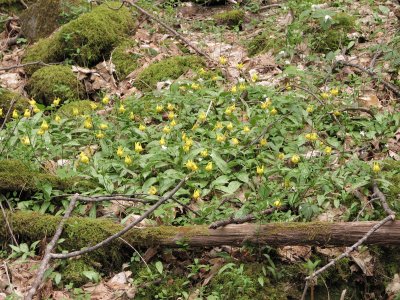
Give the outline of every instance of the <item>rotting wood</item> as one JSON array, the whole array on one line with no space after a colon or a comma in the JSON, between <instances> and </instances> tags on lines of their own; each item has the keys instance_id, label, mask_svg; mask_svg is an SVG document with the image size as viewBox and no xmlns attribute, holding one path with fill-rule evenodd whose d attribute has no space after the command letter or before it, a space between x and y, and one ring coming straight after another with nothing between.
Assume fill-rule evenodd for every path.
<instances>
[{"instance_id":1,"label":"rotting wood","mask_svg":"<svg viewBox=\"0 0 400 300\"><path fill-rule=\"evenodd\" d=\"M323 222L291 223L272 223L263 225L253 224L230 225L213 230L204 225L178 227L168 226L133 228L122 237L134 246L151 246L158 245L168 247L177 247L180 242L184 242L192 247L205 247L226 245L239 246L247 243L276 246L293 245L319 245L348 246L353 244L361 238L375 225L380 222L339 222L335 223ZM45 237L54 234L52 223L57 224L61 217L27 212L8 213L8 220L13 226L14 234L22 240L32 240L26 226L40 230L34 233L34 238ZM393 221L386 224L380 228L367 239L364 244L387 245L400 245L400 221ZM120 230L124 227L106 219L91 219L91 226L98 226L104 228L110 228L110 233ZM9 234L6 228L4 219L0 216L0 240L6 240ZM49 227L34 226L41 221L41 216L46 219ZM78 223L81 218L72 217L66 223ZM68 225L64 231L63 236L68 240Z\"/></svg>"}]
</instances>

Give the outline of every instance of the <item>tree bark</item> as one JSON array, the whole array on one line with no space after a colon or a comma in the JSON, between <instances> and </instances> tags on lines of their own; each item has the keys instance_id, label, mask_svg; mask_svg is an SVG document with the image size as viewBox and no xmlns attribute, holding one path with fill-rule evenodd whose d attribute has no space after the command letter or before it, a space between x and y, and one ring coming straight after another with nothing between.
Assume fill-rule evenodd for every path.
<instances>
[{"instance_id":1,"label":"tree bark","mask_svg":"<svg viewBox=\"0 0 400 300\"><path fill-rule=\"evenodd\" d=\"M180 227L165 226L134 228L122 237L133 246L152 246L157 245L171 247L176 247L183 243L193 247L202 247L228 245L239 246L247 243L276 246L293 245L317 245L348 246L353 244L366 234L377 222L317 222L301 223L287 222L289 223L251 224L230 225L216 229L210 229L206 226L197 225ZM8 213L7 217L17 237L21 240L36 240L53 235L56 227L61 218L59 217L30 212L18 212L16 213ZM95 219L73 217L67 220L63 236L67 240L62 244L69 247L78 248L92 246L87 244L79 244L79 240L98 242L94 240L95 236L85 236L86 232L93 232L94 227L100 230L102 238L123 229L121 225L115 223L108 219ZM365 244L386 245L400 245L400 221L393 221L386 224L379 229L368 238ZM0 240L5 240L9 236L4 218L0 216ZM78 224L84 224L88 230L77 228ZM72 236L74 241L67 242ZM78 231L81 236L77 236Z\"/></svg>"}]
</instances>

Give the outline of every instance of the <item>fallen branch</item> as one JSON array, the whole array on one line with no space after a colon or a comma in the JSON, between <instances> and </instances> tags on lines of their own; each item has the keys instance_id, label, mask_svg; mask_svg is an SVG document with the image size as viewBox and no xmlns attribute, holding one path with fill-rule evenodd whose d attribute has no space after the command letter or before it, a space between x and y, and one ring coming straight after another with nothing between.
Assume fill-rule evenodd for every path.
<instances>
[{"instance_id":1,"label":"fallen branch","mask_svg":"<svg viewBox=\"0 0 400 300\"><path fill-rule=\"evenodd\" d=\"M393 84L381 78L379 78L377 73L371 69L368 69L361 66L360 65L340 60L335 63L338 65L342 65L352 67L358 69L358 70L367 74L373 78L374 80L379 81L388 89L394 93L398 96L400 96L400 89L398 88Z\"/></svg>"},{"instance_id":2,"label":"fallen branch","mask_svg":"<svg viewBox=\"0 0 400 300\"><path fill-rule=\"evenodd\" d=\"M19 64L6 67L2 67L1 66L0 71L5 71L18 68L34 65L37 65L46 66L59 64L61 63L46 63L42 61L34 61L36 62L31 62L23 64Z\"/></svg>"},{"instance_id":3,"label":"fallen branch","mask_svg":"<svg viewBox=\"0 0 400 300\"><path fill-rule=\"evenodd\" d=\"M341 111L339 112L355 111L359 111L364 112L368 114L372 117L373 117L374 119L375 115L370 109L358 107L346 107L348 108L344 108L338 111Z\"/></svg>"},{"instance_id":4,"label":"fallen branch","mask_svg":"<svg viewBox=\"0 0 400 300\"><path fill-rule=\"evenodd\" d=\"M252 221L256 220L256 215L254 214L249 214L247 215L242 217L234 218L232 217L228 219L224 220L217 221L213 223L208 227L211 229L216 229L220 227L223 227L230 224L241 224ZM285 207L281 207L279 208L274 207L266 209L260 212L259 215L269 215L276 211L285 211L289 208Z\"/></svg>"},{"instance_id":5,"label":"fallen branch","mask_svg":"<svg viewBox=\"0 0 400 300\"><path fill-rule=\"evenodd\" d=\"M381 192L375 180L373 183L373 189L374 195L378 197L381 203L384 210L387 214L387 215L392 217L393 221L395 218L395 213L389 206L386 200L386 199L385 195Z\"/></svg>"},{"instance_id":6,"label":"fallen branch","mask_svg":"<svg viewBox=\"0 0 400 300\"><path fill-rule=\"evenodd\" d=\"M54 248L61 235L66 221L70 216L75 206L77 198L76 194L71 200L69 206L60 222L54 235L51 241L46 247L45 253L40 265L38 272L37 272L35 280L32 285L28 292L24 298L24 300L31 300L42 282L44 274L48 267L52 255L51 255Z\"/></svg>"}]
</instances>

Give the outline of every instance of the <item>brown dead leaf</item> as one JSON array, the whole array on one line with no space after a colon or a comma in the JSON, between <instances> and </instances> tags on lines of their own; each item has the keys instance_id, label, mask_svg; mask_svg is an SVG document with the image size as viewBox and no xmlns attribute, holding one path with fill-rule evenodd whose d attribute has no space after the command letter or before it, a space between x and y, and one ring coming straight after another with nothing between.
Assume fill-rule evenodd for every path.
<instances>
[{"instance_id":1,"label":"brown dead leaf","mask_svg":"<svg viewBox=\"0 0 400 300\"><path fill-rule=\"evenodd\" d=\"M280 256L283 261L292 262L305 261L309 259L311 255L311 247L309 246L286 246L282 247L279 247L277 250L278 255Z\"/></svg>"},{"instance_id":2,"label":"brown dead leaf","mask_svg":"<svg viewBox=\"0 0 400 300\"><path fill-rule=\"evenodd\" d=\"M372 91L365 93L358 98L358 102L361 107L382 107L381 103L377 95Z\"/></svg>"},{"instance_id":3,"label":"brown dead leaf","mask_svg":"<svg viewBox=\"0 0 400 300\"><path fill-rule=\"evenodd\" d=\"M316 252L320 253L326 256L331 258L336 257L338 256L344 252L344 248L342 247L336 247L328 248L316 247Z\"/></svg>"},{"instance_id":4,"label":"brown dead leaf","mask_svg":"<svg viewBox=\"0 0 400 300\"><path fill-rule=\"evenodd\" d=\"M388 284L386 288L386 292L388 296L392 296L393 298L389 298L389 299L393 299L395 295L396 296L400 291L400 279L399 274L395 274L392 281Z\"/></svg>"},{"instance_id":5,"label":"brown dead leaf","mask_svg":"<svg viewBox=\"0 0 400 300\"><path fill-rule=\"evenodd\" d=\"M350 253L350 257L360 268L366 276L373 276L374 267L373 260L374 260L372 255L370 254L369 250L365 250L363 251L354 251Z\"/></svg>"}]
</instances>

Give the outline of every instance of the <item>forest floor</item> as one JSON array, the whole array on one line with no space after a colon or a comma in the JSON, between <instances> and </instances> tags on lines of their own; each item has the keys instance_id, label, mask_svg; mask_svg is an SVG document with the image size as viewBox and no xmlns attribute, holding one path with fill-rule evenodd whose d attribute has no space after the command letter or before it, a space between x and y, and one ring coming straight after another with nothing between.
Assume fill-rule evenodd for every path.
<instances>
[{"instance_id":1,"label":"forest floor","mask_svg":"<svg viewBox=\"0 0 400 300\"><path fill-rule=\"evenodd\" d=\"M0 0L1 48L0 81L0 235L0 299L21 299L33 288L41 263L46 270L34 291L39 299L400 299L400 253L395 230L377 245L367 242L372 233L363 232L358 235L367 239L351 248L350 229L342 234L350 241L336 244L327 224L374 221L376 228L390 224L400 210L400 38L399 31L400 5L395 1L308 0L219 2L136 1L96 3L76 0L33 0L29 2ZM304 242L291 235L292 242L276 242L271 236L283 237L284 226L292 226L297 234L306 225L313 224ZM276 225L263 242L261 232L239 235L247 223ZM62 232L51 249L46 248L59 226L62 214L68 217ZM224 226L229 225L237 238L224 244ZM102 242L110 236L115 237L107 245L86 253L84 249ZM115 234L128 226L136 227L121 237ZM319 270L341 255L345 256L326 269ZM326 234L326 243L315 242ZM212 241L213 230L221 235Z\"/></svg>"}]
</instances>

